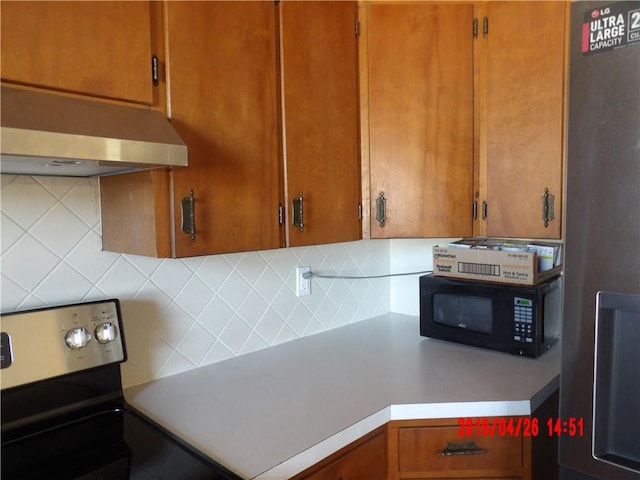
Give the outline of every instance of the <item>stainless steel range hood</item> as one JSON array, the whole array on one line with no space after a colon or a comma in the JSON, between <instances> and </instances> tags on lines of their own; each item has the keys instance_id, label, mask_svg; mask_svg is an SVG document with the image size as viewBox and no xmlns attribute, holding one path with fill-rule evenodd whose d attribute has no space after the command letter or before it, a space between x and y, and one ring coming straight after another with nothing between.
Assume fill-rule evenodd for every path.
<instances>
[{"instance_id":1,"label":"stainless steel range hood","mask_svg":"<svg viewBox=\"0 0 640 480\"><path fill-rule=\"evenodd\" d=\"M2 86L0 96L0 173L36 175L90 177L128 172L165 166L187 166L187 147L162 113L147 109L130 107L7 87Z\"/></svg>"}]
</instances>

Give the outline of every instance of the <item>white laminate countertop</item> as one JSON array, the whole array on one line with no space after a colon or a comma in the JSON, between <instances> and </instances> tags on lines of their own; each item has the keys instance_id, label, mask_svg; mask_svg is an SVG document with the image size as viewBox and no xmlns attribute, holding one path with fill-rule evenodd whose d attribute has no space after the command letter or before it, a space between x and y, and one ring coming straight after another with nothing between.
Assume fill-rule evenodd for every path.
<instances>
[{"instance_id":1,"label":"white laminate countertop","mask_svg":"<svg viewBox=\"0 0 640 480\"><path fill-rule=\"evenodd\" d=\"M390 420L405 419L479 417L499 415L528 415L558 387L560 366L560 349L557 345L536 360L420 337L418 317L392 313L339 328L126 389L124 395L130 404L216 461L244 479L286 479Z\"/></svg>"}]
</instances>

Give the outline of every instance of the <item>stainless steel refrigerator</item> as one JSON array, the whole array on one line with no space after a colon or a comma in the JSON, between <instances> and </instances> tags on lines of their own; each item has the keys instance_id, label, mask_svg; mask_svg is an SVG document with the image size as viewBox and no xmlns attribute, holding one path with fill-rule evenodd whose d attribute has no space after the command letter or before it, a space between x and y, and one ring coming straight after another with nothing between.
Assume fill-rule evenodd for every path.
<instances>
[{"instance_id":1,"label":"stainless steel refrigerator","mask_svg":"<svg viewBox=\"0 0 640 480\"><path fill-rule=\"evenodd\" d=\"M559 417L554 420L554 434L559 436L559 459L562 479L640 480L640 1L605 2L579 1L571 4L571 31L569 61L565 254L565 289L563 305L562 358Z\"/></svg>"}]
</instances>

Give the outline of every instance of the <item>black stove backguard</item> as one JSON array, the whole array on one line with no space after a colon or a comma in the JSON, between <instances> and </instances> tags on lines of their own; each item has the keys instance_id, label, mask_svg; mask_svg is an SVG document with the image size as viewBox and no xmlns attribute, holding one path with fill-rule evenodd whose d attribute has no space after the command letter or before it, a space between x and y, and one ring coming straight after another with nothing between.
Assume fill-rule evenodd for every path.
<instances>
[{"instance_id":1,"label":"black stove backguard","mask_svg":"<svg viewBox=\"0 0 640 480\"><path fill-rule=\"evenodd\" d=\"M0 412L2 421L1 476L2 480L123 480L127 479L144 480L235 480L239 477L193 449L127 405L122 390L120 363L127 360L119 304L115 299L4 315L0 318L2 367L0 371L2 383L1 408Z\"/></svg>"}]
</instances>

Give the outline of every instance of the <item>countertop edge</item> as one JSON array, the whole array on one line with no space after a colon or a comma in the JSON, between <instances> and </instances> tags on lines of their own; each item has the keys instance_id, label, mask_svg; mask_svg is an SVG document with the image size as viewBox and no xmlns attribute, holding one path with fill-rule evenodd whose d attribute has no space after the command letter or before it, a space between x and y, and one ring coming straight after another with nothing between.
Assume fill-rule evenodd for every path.
<instances>
[{"instance_id":1,"label":"countertop edge","mask_svg":"<svg viewBox=\"0 0 640 480\"><path fill-rule=\"evenodd\" d=\"M265 472L255 477L254 480L284 480L298 474L327 457L379 427L387 423L391 418L391 407L387 407L352 425L347 427L328 438L320 442L279 464Z\"/></svg>"}]
</instances>

